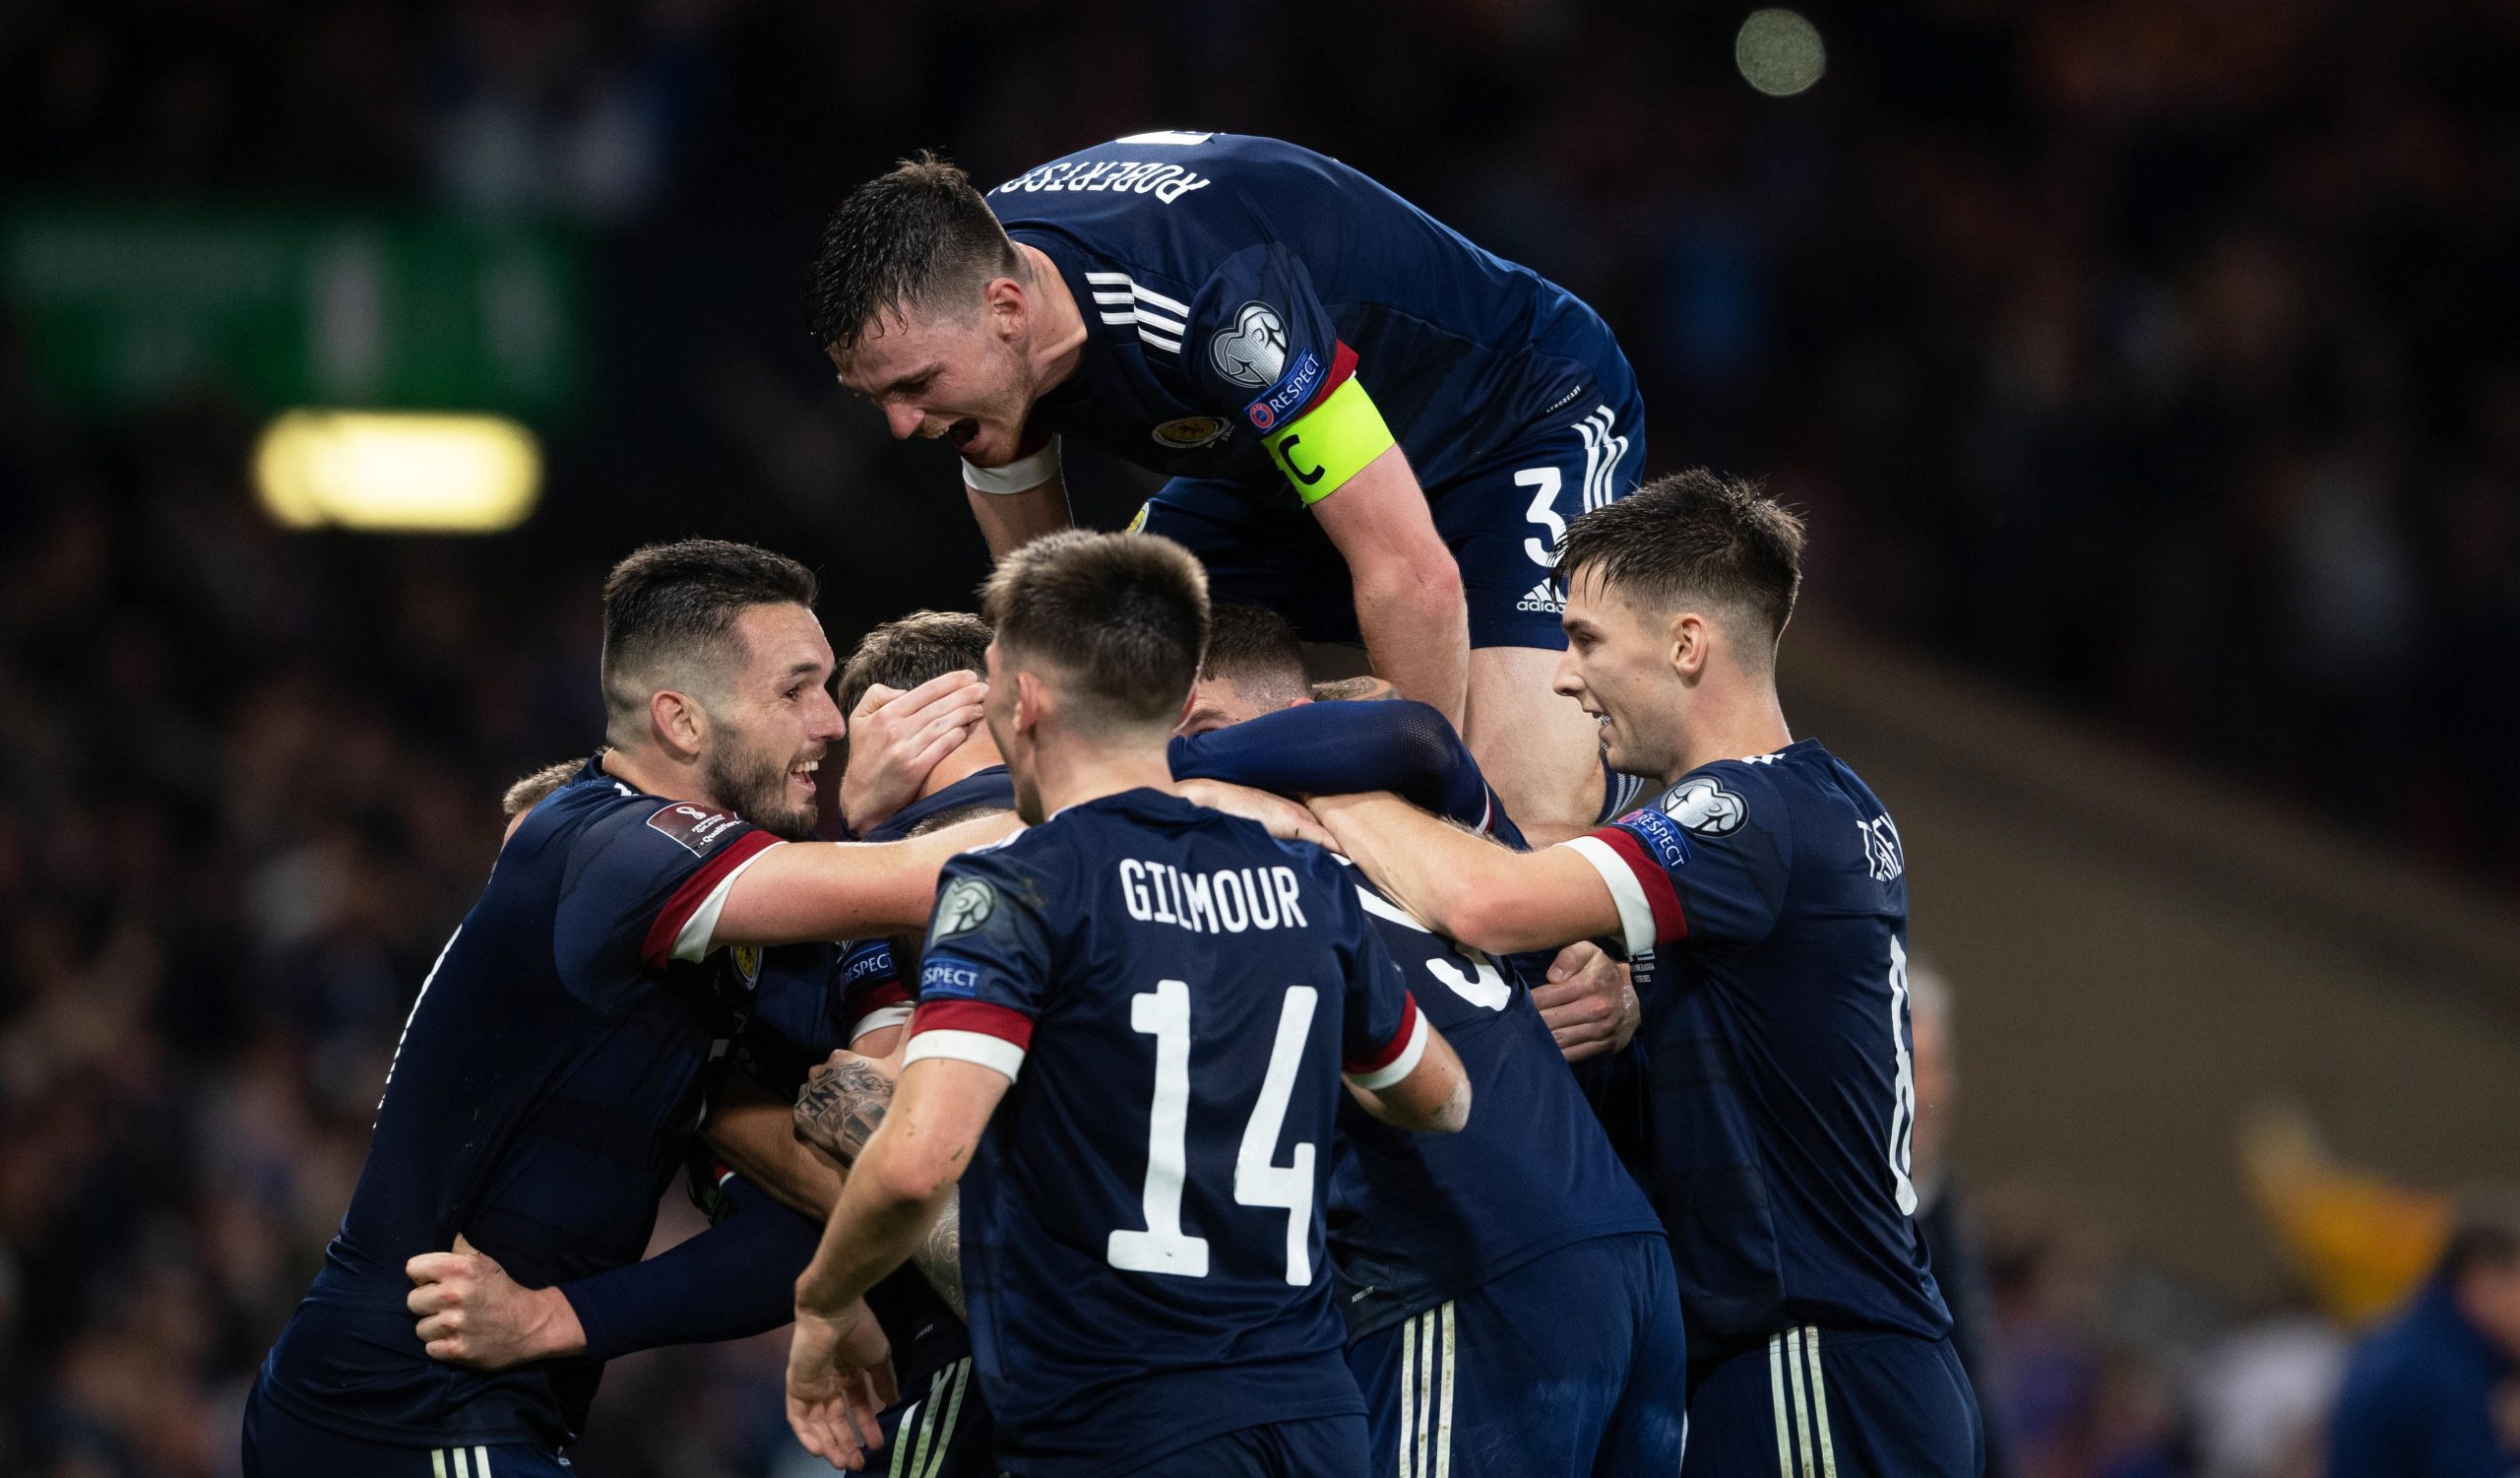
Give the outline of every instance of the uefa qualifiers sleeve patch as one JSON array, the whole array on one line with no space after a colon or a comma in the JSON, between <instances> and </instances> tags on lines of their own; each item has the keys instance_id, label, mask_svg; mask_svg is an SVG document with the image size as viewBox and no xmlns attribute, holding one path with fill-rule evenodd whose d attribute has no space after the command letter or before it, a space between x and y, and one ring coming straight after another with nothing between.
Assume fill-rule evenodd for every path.
<instances>
[{"instance_id":1,"label":"uefa qualifiers sleeve patch","mask_svg":"<svg viewBox=\"0 0 2520 1478\"><path fill-rule=\"evenodd\" d=\"M994 886L985 879L975 876L962 876L951 880L938 898L928 938L928 948L933 948L944 941L976 931L985 926L997 909L997 895Z\"/></svg>"},{"instance_id":2,"label":"uefa qualifiers sleeve patch","mask_svg":"<svg viewBox=\"0 0 2520 1478\"><path fill-rule=\"evenodd\" d=\"M1295 420L1264 438L1264 445L1306 506L1327 498L1396 443L1393 435L1358 379L1352 375Z\"/></svg>"},{"instance_id":3,"label":"uefa qualifiers sleeve patch","mask_svg":"<svg viewBox=\"0 0 2520 1478\"><path fill-rule=\"evenodd\" d=\"M1738 831L1747 819L1747 805L1741 796L1722 786L1711 774L1685 778L1663 798L1659 808L1692 833L1719 838Z\"/></svg>"},{"instance_id":4,"label":"uefa qualifiers sleeve patch","mask_svg":"<svg viewBox=\"0 0 2520 1478\"><path fill-rule=\"evenodd\" d=\"M1285 369L1290 339L1282 317L1266 302L1251 300L1239 307L1232 325L1217 332L1210 341L1210 358L1217 372L1228 382L1259 391L1279 380Z\"/></svg>"}]
</instances>

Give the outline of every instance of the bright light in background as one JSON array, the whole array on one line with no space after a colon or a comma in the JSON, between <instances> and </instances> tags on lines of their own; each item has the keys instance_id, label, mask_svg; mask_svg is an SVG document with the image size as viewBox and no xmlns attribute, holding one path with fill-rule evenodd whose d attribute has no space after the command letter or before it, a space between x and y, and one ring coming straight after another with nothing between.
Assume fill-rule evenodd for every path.
<instances>
[{"instance_id":1,"label":"bright light in background","mask_svg":"<svg viewBox=\"0 0 2520 1478\"><path fill-rule=\"evenodd\" d=\"M1802 16L1788 9L1772 8L1755 11L1743 24L1736 36L1735 61L1741 75L1755 90L1773 96L1790 96L1807 90L1822 77L1827 62L1822 38L1814 26Z\"/></svg>"},{"instance_id":2,"label":"bright light in background","mask_svg":"<svg viewBox=\"0 0 2520 1478\"><path fill-rule=\"evenodd\" d=\"M265 431L254 458L262 506L281 524L296 529L335 527L366 531L423 533L493 533L513 528L531 513L538 497L542 458L533 433L513 420L491 416L293 411L277 418Z\"/></svg>"}]
</instances>

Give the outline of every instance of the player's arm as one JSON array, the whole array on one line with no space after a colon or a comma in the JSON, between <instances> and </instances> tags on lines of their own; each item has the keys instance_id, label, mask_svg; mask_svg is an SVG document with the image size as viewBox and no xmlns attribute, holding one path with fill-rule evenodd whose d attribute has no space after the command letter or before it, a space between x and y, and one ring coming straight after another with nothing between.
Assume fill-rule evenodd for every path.
<instances>
[{"instance_id":1,"label":"player's arm","mask_svg":"<svg viewBox=\"0 0 2520 1478\"><path fill-rule=\"evenodd\" d=\"M878 1279L912 1255L943 1210L1012 1078L999 1068L941 1054L913 1061L905 1068L886 1117L854 1166L812 1260L794 1286L796 1329L789 1362L788 1407L790 1424L808 1450L841 1466L854 1466L861 1458L860 1432L875 1432L874 1413L893 1398L887 1348L861 1299Z\"/></svg>"},{"instance_id":2,"label":"player's arm","mask_svg":"<svg viewBox=\"0 0 2520 1478\"><path fill-rule=\"evenodd\" d=\"M999 558L1037 538L1072 527L1073 519L1060 463L1059 443L1051 436L1040 447L1005 467L984 469L964 463L964 479L973 513L993 558Z\"/></svg>"},{"instance_id":3,"label":"player's arm","mask_svg":"<svg viewBox=\"0 0 2520 1478\"><path fill-rule=\"evenodd\" d=\"M727 944L774 944L832 939L920 929L932 907L938 869L953 855L1011 834L1021 825L1010 812L981 817L907 841L864 844L802 842L767 848L728 878L725 894L702 951Z\"/></svg>"},{"instance_id":4,"label":"player's arm","mask_svg":"<svg viewBox=\"0 0 2520 1478\"><path fill-rule=\"evenodd\" d=\"M714 1153L747 1180L797 1212L820 1221L828 1215L839 1194L844 1177L840 1168L795 1134L793 1108L739 1073L729 1073L716 1095L701 1130Z\"/></svg>"},{"instance_id":5,"label":"player's arm","mask_svg":"<svg viewBox=\"0 0 2520 1478\"><path fill-rule=\"evenodd\" d=\"M1214 779L1292 795L1391 791L1462 824L1480 827L1489 821L1486 784L1454 728L1432 706L1409 701L1374 703L1309 703L1266 713L1236 725L1171 739L1168 756L1175 779Z\"/></svg>"},{"instance_id":6,"label":"player's arm","mask_svg":"<svg viewBox=\"0 0 2520 1478\"><path fill-rule=\"evenodd\" d=\"M1470 646L1466 604L1458 564L1434 526L1430 508L1402 448L1393 440L1353 377L1274 443L1327 536L1348 563L1359 629L1377 675L1388 679L1402 695L1431 704L1458 728L1466 713ZM1337 463L1312 463L1305 459L1331 450L1340 435L1383 444L1363 466L1317 499L1300 482L1304 471L1336 471ZM1344 414L1341 397L1358 397L1370 423Z\"/></svg>"},{"instance_id":7,"label":"player's arm","mask_svg":"<svg viewBox=\"0 0 2520 1478\"><path fill-rule=\"evenodd\" d=\"M452 1252L413 1256L406 1266L414 1286L407 1301L427 1355L442 1362L493 1373L539 1360L582 1357L601 1362L650 1348L742 1338L780 1327L791 1318L793 1277L814 1252L820 1225L781 1205L729 1171L719 1188L734 1208L727 1216L656 1257L559 1285L529 1289L515 1282L496 1259L459 1237Z\"/></svg>"},{"instance_id":8,"label":"player's arm","mask_svg":"<svg viewBox=\"0 0 2520 1478\"><path fill-rule=\"evenodd\" d=\"M853 1164L887 1115L901 1065L897 1046L888 1061L847 1051L835 1051L827 1062L815 1068L791 1113L797 1137L845 1166ZM945 1206L910 1259L958 1317L968 1317L960 1256L961 1240L959 1191L950 1193ZM897 1040L906 1036L902 1028L888 1028L879 1035Z\"/></svg>"},{"instance_id":9,"label":"player's arm","mask_svg":"<svg viewBox=\"0 0 2520 1478\"><path fill-rule=\"evenodd\" d=\"M1570 844L1522 854L1441 820L1387 793L1317 798L1311 806L1343 850L1384 891L1441 934L1500 954L1549 948L1623 931L1621 909L1597 867Z\"/></svg>"},{"instance_id":10,"label":"player's arm","mask_svg":"<svg viewBox=\"0 0 2520 1478\"><path fill-rule=\"evenodd\" d=\"M1381 1122L1404 1129L1424 1132L1455 1133L1467 1125L1472 1103L1472 1084L1453 1048L1437 1029L1421 1017L1416 1018L1424 1038L1422 1048L1401 1076L1390 1080L1377 1073L1348 1073L1345 1080L1352 1095L1366 1112Z\"/></svg>"}]
</instances>

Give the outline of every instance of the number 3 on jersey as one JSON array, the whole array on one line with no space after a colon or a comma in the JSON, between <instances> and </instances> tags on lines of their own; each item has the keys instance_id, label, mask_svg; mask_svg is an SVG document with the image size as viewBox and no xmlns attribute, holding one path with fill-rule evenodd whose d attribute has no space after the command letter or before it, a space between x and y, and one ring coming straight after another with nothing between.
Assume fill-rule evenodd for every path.
<instances>
[{"instance_id":1,"label":"number 3 on jersey","mask_svg":"<svg viewBox=\"0 0 2520 1478\"><path fill-rule=\"evenodd\" d=\"M1155 991L1131 997L1132 1030L1156 1037L1155 1085L1150 1109L1148 1168L1141 1198L1146 1230L1114 1229L1107 1238L1106 1262L1122 1270L1204 1278L1209 1270L1208 1239L1183 1233L1180 1207L1185 1178L1191 1034L1189 990L1185 981L1164 980ZM1276 1164L1276 1153L1319 997L1313 987L1288 989L1261 1090L1242 1136L1234 1169L1234 1200L1241 1205L1282 1209L1287 1213L1285 1278L1290 1285L1306 1286L1312 1281L1309 1239L1317 1147L1307 1140L1293 1145L1291 1165Z\"/></svg>"}]
</instances>

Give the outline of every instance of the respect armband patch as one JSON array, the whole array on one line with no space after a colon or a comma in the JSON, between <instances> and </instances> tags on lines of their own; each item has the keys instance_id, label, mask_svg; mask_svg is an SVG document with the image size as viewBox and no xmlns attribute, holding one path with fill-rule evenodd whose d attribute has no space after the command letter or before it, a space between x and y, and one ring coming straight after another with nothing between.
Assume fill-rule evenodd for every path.
<instances>
[{"instance_id":1,"label":"respect armband patch","mask_svg":"<svg viewBox=\"0 0 2520 1478\"><path fill-rule=\"evenodd\" d=\"M1263 439L1268 452L1307 506L1330 495L1395 443L1393 435L1359 381L1352 375L1302 417Z\"/></svg>"}]
</instances>

